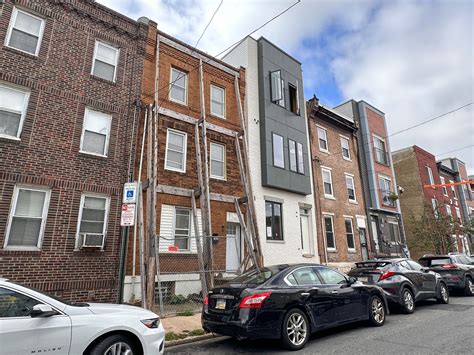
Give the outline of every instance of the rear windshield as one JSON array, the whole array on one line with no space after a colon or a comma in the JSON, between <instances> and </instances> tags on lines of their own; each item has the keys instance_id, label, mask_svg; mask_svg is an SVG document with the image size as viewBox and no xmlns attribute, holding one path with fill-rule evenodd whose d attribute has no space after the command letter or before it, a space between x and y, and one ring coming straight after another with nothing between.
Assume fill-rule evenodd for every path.
<instances>
[{"instance_id":1,"label":"rear windshield","mask_svg":"<svg viewBox=\"0 0 474 355\"><path fill-rule=\"evenodd\" d=\"M260 271L256 270L252 270L245 273L233 279L230 283L243 284L260 284L266 281L278 272L279 270L275 269L265 268L261 268Z\"/></svg>"},{"instance_id":2,"label":"rear windshield","mask_svg":"<svg viewBox=\"0 0 474 355\"><path fill-rule=\"evenodd\" d=\"M356 263L356 267L358 268L371 269L384 270L389 268L393 265L392 264L391 262L365 262L361 263Z\"/></svg>"},{"instance_id":3,"label":"rear windshield","mask_svg":"<svg viewBox=\"0 0 474 355\"><path fill-rule=\"evenodd\" d=\"M435 259L420 259L419 262L422 266L428 267L433 266L438 266L448 264L452 263L451 262L450 258L437 258Z\"/></svg>"},{"instance_id":4,"label":"rear windshield","mask_svg":"<svg viewBox=\"0 0 474 355\"><path fill-rule=\"evenodd\" d=\"M467 264L467 265L471 263L471 262L467 257L462 255L457 255L459 256L454 256L453 258L457 263L462 264Z\"/></svg>"}]
</instances>

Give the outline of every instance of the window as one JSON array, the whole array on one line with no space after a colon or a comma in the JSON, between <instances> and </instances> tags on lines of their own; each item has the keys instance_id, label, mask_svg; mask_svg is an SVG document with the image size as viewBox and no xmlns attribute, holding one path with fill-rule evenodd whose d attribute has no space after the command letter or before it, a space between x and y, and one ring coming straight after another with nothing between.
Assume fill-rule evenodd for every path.
<instances>
[{"instance_id":1,"label":"window","mask_svg":"<svg viewBox=\"0 0 474 355\"><path fill-rule=\"evenodd\" d=\"M353 223L351 218L345 218L345 224L346 234L348 249L351 250L355 250L354 232L353 229Z\"/></svg>"},{"instance_id":2,"label":"window","mask_svg":"<svg viewBox=\"0 0 474 355\"><path fill-rule=\"evenodd\" d=\"M319 273L323 279L325 284L336 285L340 285L347 284L347 280L345 276L334 270L327 268L318 268Z\"/></svg>"},{"instance_id":3,"label":"window","mask_svg":"<svg viewBox=\"0 0 474 355\"><path fill-rule=\"evenodd\" d=\"M9 47L37 56L39 52L45 21L38 17L24 11L14 8L10 22L8 32L6 37L5 44Z\"/></svg>"},{"instance_id":4,"label":"window","mask_svg":"<svg viewBox=\"0 0 474 355\"><path fill-rule=\"evenodd\" d=\"M455 207L455 210L456 216L459 222L461 222L461 216L460 209L459 207Z\"/></svg>"},{"instance_id":5,"label":"window","mask_svg":"<svg viewBox=\"0 0 474 355\"><path fill-rule=\"evenodd\" d=\"M212 178L224 180L226 177L226 149L225 145L210 142L210 177Z\"/></svg>"},{"instance_id":6,"label":"window","mask_svg":"<svg viewBox=\"0 0 474 355\"><path fill-rule=\"evenodd\" d=\"M324 168L322 168L322 176L324 188L324 196L327 198L334 198L333 191L331 170Z\"/></svg>"},{"instance_id":7,"label":"window","mask_svg":"<svg viewBox=\"0 0 474 355\"><path fill-rule=\"evenodd\" d=\"M438 218L439 216L439 210L438 205L439 207L438 200L434 198L431 199L432 205L432 206L434 213L435 217Z\"/></svg>"},{"instance_id":8,"label":"window","mask_svg":"<svg viewBox=\"0 0 474 355\"><path fill-rule=\"evenodd\" d=\"M283 137L277 134L273 133L272 135L273 153L273 165L277 167L284 168L285 168L284 159Z\"/></svg>"},{"instance_id":9,"label":"window","mask_svg":"<svg viewBox=\"0 0 474 355\"><path fill-rule=\"evenodd\" d=\"M379 177L379 184L382 200L382 204L386 206L395 207L395 205L394 201L390 198L391 196L391 180L387 178L383 177Z\"/></svg>"},{"instance_id":10,"label":"window","mask_svg":"<svg viewBox=\"0 0 474 355\"><path fill-rule=\"evenodd\" d=\"M101 247L103 247L107 228L107 223L109 204L110 199L106 196L95 195L91 194L83 194L81 197L81 202L79 216L78 232L76 248L81 248L84 242L84 239L86 235L94 241L94 245Z\"/></svg>"},{"instance_id":11,"label":"window","mask_svg":"<svg viewBox=\"0 0 474 355\"><path fill-rule=\"evenodd\" d=\"M294 86L290 83L288 87L289 91L290 109L290 111L297 115L300 115L299 99L298 86Z\"/></svg>"},{"instance_id":12,"label":"window","mask_svg":"<svg viewBox=\"0 0 474 355\"><path fill-rule=\"evenodd\" d=\"M320 151L327 152L329 151L328 145L327 134L327 130L323 128L319 127L317 127L318 137L319 143L319 147Z\"/></svg>"},{"instance_id":13,"label":"window","mask_svg":"<svg viewBox=\"0 0 474 355\"><path fill-rule=\"evenodd\" d=\"M389 233L389 237L391 242L395 243L399 241L400 239L400 235L398 222L390 221L388 223Z\"/></svg>"},{"instance_id":14,"label":"window","mask_svg":"<svg viewBox=\"0 0 474 355\"><path fill-rule=\"evenodd\" d=\"M285 281L293 286L302 285L321 285L321 281L312 267L305 267L296 270L285 278Z\"/></svg>"},{"instance_id":15,"label":"window","mask_svg":"<svg viewBox=\"0 0 474 355\"><path fill-rule=\"evenodd\" d=\"M447 188L446 186L442 186L443 195L446 196L448 196ZM445 184L446 182L444 177L440 176L440 178L441 184Z\"/></svg>"},{"instance_id":16,"label":"window","mask_svg":"<svg viewBox=\"0 0 474 355\"><path fill-rule=\"evenodd\" d=\"M386 149L385 142L383 139L376 137L375 136L373 140L374 144L375 152L375 157L377 162L385 165L389 165L388 153L387 153Z\"/></svg>"},{"instance_id":17,"label":"window","mask_svg":"<svg viewBox=\"0 0 474 355\"><path fill-rule=\"evenodd\" d=\"M42 239L46 222L50 195L50 190L43 188L33 188L16 186L13 195L11 212L9 218L9 224L7 230L7 238L5 242L5 248L30 249L38 249L41 247Z\"/></svg>"},{"instance_id":18,"label":"window","mask_svg":"<svg viewBox=\"0 0 474 355\"><path fill-rule=\"evenodd\" d=\"M282 225L282 207L281 203L267 201L265 202L266 224L266 240L283 240Z\"/></svg>"},{"instance_id":19,"label":"window","mask_svg":"<svg viewBox=\"0 0 474 355\"><path fill-rule=\"evenodd\" d=\"M407 260L407 262L412 269L416 271L421 271L423 267L418 263L414 261L410 260Z\"/></svg>"},{"instance_id":20,"label":"window","mask_svg":"<svg viewBox=\"0 0 474 355\"><path fill-rule=\"evenodd\" d=\"M91 74L97 77L113 82L115 82L116 78L117 66L119 53L119 49L101 42L97 41L95 43L95 49Z\"/></svg>"},{"instance_id":21,"label":"window","mask_svg":"<svg viewBox=\"0 0 474 355\"><path fill-rule=\"evenodd\" d=\"M17 89L4 85L0 85L0 136L18 138L20 137L24 119L26 115L27 106L29 97L29 92Z\"/></svg>"},{"instance_id":22,"label":"window","mask_svg":"<svg viewBox=\"0 0 474 355\"><path fill-rule=\"evenodd\" d=\"M102 156L107 156L108 147L112 117L111 115L96 111L86 108L85 112L80 151L85 153L94 154Z\"/></svg>"},{"instance_id":23,"label":"window","mask_svg":"<svg viewBox=\"0 0 474 355\"><path fill-rule=\"evenodd\" d=\"M345 175L346 184L348 195L349 201L356 202L355 188L354 184L354 180L353 176L347 175Z\"/></svg>"},{"instance_id":24,"label":"window","mask_svg":"<svg viewBox=\"0 0 474 355\"><path fill-rule=\"evenodd\" d=\"M454 185L451 185L451 190L455 200L456 198L457 200L457 197L456 190ZM450 184L454 184L454 181L452 180L449 181Z\"/></svg>"},{"instance_id":25,"label":"window","mask_svg":"<svg viewBox=\"0 0 474 355\"><path fill-rule=\"evenodd\" d=\"M171 87L169 96L171 101L174 101L183 104L187 105L187 73L171 67L171 78L170 85Z\"/></svg>"},{"instance_id":26,"label":"window","mask_svg":"<svg viewBox=\"0 0 474 355\"><path fill-rule=\"evenodd\" d=\"M326 238L326 247L329 249L335 249L336 247L335 243L334 230L333 221L333 217L329 215L325 215L327 216L324 216L324 222Z\"/></svg>"},{"instance_id":27,"label":"window","mask_svg":"<svg viewBox=\"0 0 474 355\"><path fill-rule=\"evenodd\" d=\"M271 101L283 107L285 107L284 87L284 82L281 76L281 72L282 71L278 70L276 71L270 72L271 97Z\"/></svg>"},{"instance_id":28,"label":"window","mask_svg":"<svg viewBox=\"0 0 474 355\"><path fill-rule=\"evenodd\" d=\"M431 185L435 184L434 183L434 180L432 171L431 167L427 166L426 167L428 175L429 183Z\"/></svg>"},{"instance_id":29,"label":"window","mask_svg":"<svg viewBox=\"0 0 474 355\"><path fill-rule=\"evenodd\" d=\"M303 145L300 143L289 139L289 150L290 170L292 171L304 174L304 166L303 149Z\"/></svg>"},{"instance_id":30,"label":"window","mask_svg":"<svg viewBox=\"0 0 474 355\"><path fill-rule=\"evenodd\" d=\"M23 294L4 288L0 288L0 318L26 317L30 317L31 312L34 306L41 303L40 302Z\"/></svg>"},{"instance_id":31,"label":"window","mask_svg":"<svg viewBox=\"0 0 474 355\"><path fill-rule=\"evenodd\" d=\"M451 206L449 205L447 205L445 206L447 215L451 218L452 221L452 213Z\"/></svg>"},{"instance_id":32,"label":"window","mask_svg":"<svg viewBox=\"0 0 474 355\"><path fill-rule=\"evenodd\" d=\"M350 152L349 139L344 137L341 137L340 142L341 140L342 154L343 158L346 160L350 160Z\"/></svg>"},{"instance_id":33,"label":"window","mask_svg":"<svg viewBox=\"0 0 474 355\"><path fill-rule=\"evenodd\" d=\"M211 85L211 114L223 118L225 117L225 89L214 85Z\"/></svg>"},{"instance_id":34,"label":"window","mask_svg":"<svg viewBox=\"0 0 474 355\"><path fill-rule=\"evenodd\" d=\"M181 132L168 129L167 134L167 138L165 158L165 169L184 173L186 170L186 154L187 138L187 134Z\"/></svg>"},{"instance_id":35,"label":"window","mask_svg":"<svg viewBox=\"0 0 474 355\"><path fill-rule=\"evenodd\" d=\"M175 226L174 230L175 240L174 244L178 247L179 250L189 250L190 246L190 224L191 220L190 215L190 210L188 209L176 207L175 210Z\"/></svg>"}]
</instances>

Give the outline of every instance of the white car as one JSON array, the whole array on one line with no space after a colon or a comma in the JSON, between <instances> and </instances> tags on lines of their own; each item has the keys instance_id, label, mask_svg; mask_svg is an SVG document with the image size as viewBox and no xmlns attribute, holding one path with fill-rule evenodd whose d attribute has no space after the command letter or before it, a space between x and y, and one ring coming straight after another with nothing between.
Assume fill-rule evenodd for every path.
<instances>
[{"instance_id":1,"label":"white car","mask_svg":"<svg viewBox=\"0 0 474 355\"><path fill-rule=\"evenodd\" d=\"M164 350L164 344L165 332L158 316L154 313L145 309L127 305L92 303L70 304L37 291L0 278L0 351L1 355L42 354L60 355L64 354L77 355L84 354L89 355L113 355L162 354Z\"/></svg>"}]
</instances>

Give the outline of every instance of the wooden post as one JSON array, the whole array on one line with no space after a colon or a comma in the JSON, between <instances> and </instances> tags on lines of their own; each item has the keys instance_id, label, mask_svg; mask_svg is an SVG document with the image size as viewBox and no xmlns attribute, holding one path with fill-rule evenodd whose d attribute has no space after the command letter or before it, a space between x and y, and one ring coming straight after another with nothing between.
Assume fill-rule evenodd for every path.
<instances>
[{"instance_id":1,"label":"wooden post","mask_svg":"<svg viewBox=\"0 0 474 355\"><path fill-rule=\"evenodd\" d=\"M240 224L241 225L243 234L249 248L249 253L252 259L254 266L258 269L260 268L259 267L254 249L253 242L250 237L249 233L242 215L238 200L236 197L235 202L235 207Z\"/></svg>"},{"instance_id":2,"label":"wooden post","mask_svg":"<svg viewBox=\"0 0 474 355\"><path fill-rule=\"evenodd\" d=\"M196 244L199 267L203 299L207 295L208 291L207 288L205 271L203 253L199 232L199 230L196 204L195 193L193 190L191 194L192 202L192 207L194 232Z\"/></svg>"},{"instance_id":3,"label":"wooden post","mask_svg":"<svg viewBox=\"0 0 474 355\"><path fill-rule=\"evenodd\" d=\"M141 290L141 304L143 308L147 308L146 299L146 278L145 245L144 224L143 213L144 215L142 185L143 184L139 183L138 194L139 192L139 209L138 213L139 219L139 242L140 264L140 268Z\"/></svg>"}]
</instances>

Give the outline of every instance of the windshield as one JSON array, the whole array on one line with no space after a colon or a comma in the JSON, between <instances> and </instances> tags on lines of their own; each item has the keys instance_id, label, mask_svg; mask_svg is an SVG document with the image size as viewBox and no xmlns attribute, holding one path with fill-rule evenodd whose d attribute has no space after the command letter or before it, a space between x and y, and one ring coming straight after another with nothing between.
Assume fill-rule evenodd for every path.
<instances>
[{"instance_id":1,"label":"windshield","mask_svg":"<svg viewBox=\"0 0 474 355\"><path fill-rule=\"evenodd\" d=\"M42 290L40 290L30 286L21 285L21 284L9 281L10 283L29 289L35 291L53 299L57 301L65 304L71 306L76 306L81 304L74 304L63 299L57 296L51 294Z\"/></svg>"},{"instance_id":2,"label":"windshield","mask_svg":"<svg viewBox=\"0 0 474 355\"><path fill-rule=\"evenodd\" d=\"M279 270L267 268L261 268L260 271L256 270L252 270L245 273L237 277L231 281L231 283L248 284L260 284L266 281L278 272Z\"/></svg>"}]
</instances>

